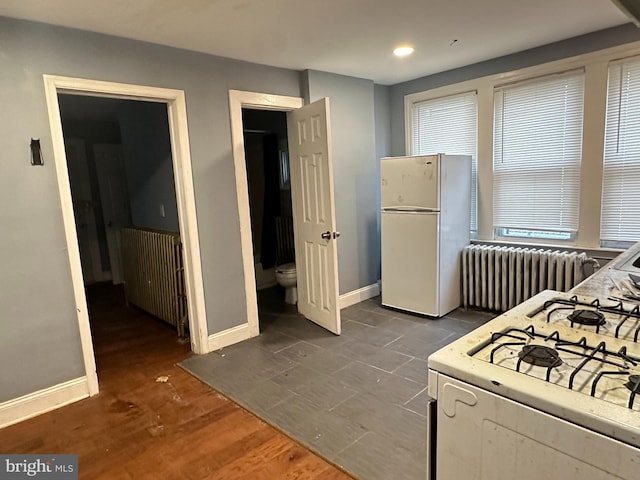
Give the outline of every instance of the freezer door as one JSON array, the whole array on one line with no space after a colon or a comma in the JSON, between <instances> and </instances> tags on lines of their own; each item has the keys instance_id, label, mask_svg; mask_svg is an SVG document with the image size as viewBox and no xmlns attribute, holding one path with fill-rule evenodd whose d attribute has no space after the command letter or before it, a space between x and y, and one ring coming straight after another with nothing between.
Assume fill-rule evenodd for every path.
<instances>
[{"instance_id":1,"label":"freezer door","mask_svg":"<svg viewBox=\"0 0 640 480\"><path fill-rule=\"evenodd\" d=\"M381 270L382 304L387 306L431 316L439 316L438 301L438 288L439 214L426 212L396 212L382 211L381 216L381 236L382 258Z\"/></svg>"},{"instance_id":2,"label":"freezer door","mask_svg":"<svg viewBox=\"0 0 640 480\"><path fill-rule=\"evenodd\" d=\"M439 155L429 156L397 157L381 158L381 205L382 209L402 207L406 208L439 210L440 206L439 195Z\"/></svg>"}]
</instances>

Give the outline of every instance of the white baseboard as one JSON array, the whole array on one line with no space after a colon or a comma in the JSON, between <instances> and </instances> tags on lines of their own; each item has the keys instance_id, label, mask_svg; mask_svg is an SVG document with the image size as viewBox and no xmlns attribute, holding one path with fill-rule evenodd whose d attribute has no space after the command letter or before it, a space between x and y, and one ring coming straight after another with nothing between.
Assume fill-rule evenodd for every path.
<instances>
[{"instance_id":1,"label":"white baseboard","mask_svg":"<svg viewBox=\"0 0 640 480\"><path fill-rule=\"evenodd\" d=\"M0 404L0 428L3 428L85 398L89 397L89 389L86 377L83 377L72 380L7 401Z\"/></svg>"},{"instance_id":2,"label":"white baseboard","mask_svg":"<svg viewBox=\"0 0 640 480\"><path fill-rule=\"evenodd\" d=\"M234 344L250 338L253 336L248 322L215 334L208 336L208 351L211 352ZM339 296L339 306L342 309L373 297L379 295L380 291L380 285L376 283Z\"/></svg>"},{"instance_id":3,"label":"white baseboard","mask_svg":"<svg viewBox=\"0 0 640 480\"><path fill-rule=\"evenodd\" d=\"M339 296L339 300L340 310L345 308L363 301L374 297L380 294L380 286L378 282L377 283L369 285L345 294Z\"/></svg>"},{"instance_id":4,"label":"white baseboard","mask_svg":"<svg viewBox=\"0 0 640 480\"><path fill-rule=\"evenodd\" d=\"M209 336L208 339L208 351L211 352L234 344L252 337L249 323L245 323L228 329Z\"/></svg>"}]
</instances>

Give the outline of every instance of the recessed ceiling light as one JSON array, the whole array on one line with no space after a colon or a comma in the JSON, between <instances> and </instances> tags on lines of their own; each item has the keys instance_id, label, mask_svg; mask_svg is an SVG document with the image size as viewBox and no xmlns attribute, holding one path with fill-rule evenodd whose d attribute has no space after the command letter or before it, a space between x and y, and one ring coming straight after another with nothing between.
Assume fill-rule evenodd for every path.
<instances>
[{"instance_id":1,"label":"recessed ceiling light","mask_svg":"<svg viewBox=\"0 0 640 480\"><path fill-rule=\"evenodd\" d=\"M413 53L414 52L414 48L410 46L402 46L395 48L393 52L396 56L402 57L407 56Z\"/></svg>"}]
</instances>

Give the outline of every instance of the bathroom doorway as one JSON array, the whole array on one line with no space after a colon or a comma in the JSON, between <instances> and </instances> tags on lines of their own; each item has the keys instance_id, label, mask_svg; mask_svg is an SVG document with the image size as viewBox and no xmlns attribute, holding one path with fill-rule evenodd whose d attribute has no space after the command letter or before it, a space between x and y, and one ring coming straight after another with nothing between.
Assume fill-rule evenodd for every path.
<instances>
[{"instance_id":1,"label":"bathroom doorway","mask_svg":"<svg viewBox=\"0 0 640 480\"><path fill-rule=\"evenodd\" d=\"M258 291L277 286L276 270L286 265L290 268L295 261L293 217L288 149L286 112L280 111L243 108L242 113L244 148L246 166L256 285ZM284 300L284 288L279 295ZM279 298L274 292L270 297Z\"/></svg>"},{"instance_id":2,"label":"bathroom doorway","mask_svg":"<svg viewBox=\"0 0 640 480\"><path fill-rule=\"evenodd\" d=\"M337 238L332 164L329 98L322 98L304 106L302 98L234 90L229 90L229 103L234 166L236 175L236 184L247 307L247 323L235 328L225 340L213 342L213 346L220 348L243 339L259 335L258 304L246 165L243 130L242 108L286 112L289 146L291 189L296 249L295 279L298 290L297 310L306 318L339 336L341 330L338 287ZM292 274L278 272L285 278L286 283L291 283Z\"/></svg>"}]
</instances>

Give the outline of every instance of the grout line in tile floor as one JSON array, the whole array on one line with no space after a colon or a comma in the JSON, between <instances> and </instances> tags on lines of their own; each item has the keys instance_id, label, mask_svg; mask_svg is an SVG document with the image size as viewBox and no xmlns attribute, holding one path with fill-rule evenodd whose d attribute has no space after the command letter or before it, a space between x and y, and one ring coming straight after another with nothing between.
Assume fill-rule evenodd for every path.
<instances>
[{"instance_id":1,"label":"grout line in tile floor","mask_svg":"<svg viewBox=\"0 0 640 480\"><path fill-rule=\"evenodd\" d=\"M358 392L356 392L338 403L332 407L327 410L330 411L330 412L334 410L339 407L339 406L355 396L358 395Z\"/></svg>"},{"instance_id":2,"label":"grout line in tile floor","mask_svg":"<svg viewBox=\"0 0 640 480\"><path fill-rule=\"evenodd\" d=\"M400 336L389 342L385 344L384 344L382 348L386 348L388 346L401 339L404 335L400 335Z\"/></svg>"},{"instance_id":3,"label":"grout line in tile floor","mask_svg":"<svg viewBox=\"0 0 640 480\"><path fill-rule=\"evenodd\" d=\"M341 450L337 452L337 455L339 455L346 450L354 445L358 442L365 436L369 434L370 432L367 431L367 432L362 433L362 435L354 440L349 444L346 446Z\"/></svg>"},{"instance_id":4,"label":"grout line in tile floor","mask_svg":"<svg viewBox=\"0 0 640 480\"><path fill-rule=\"evenodd\" d=\"M411 398L405 402L404 403L403 405L407 405L409 403L421 394L426 391L428 387L426 387L421 390L415 395Z\"/></svg>"}]
</instances>

